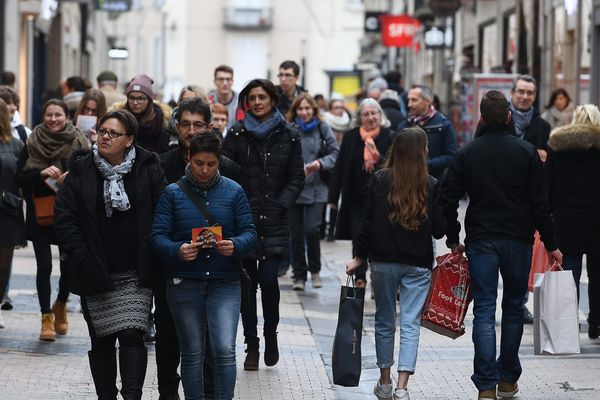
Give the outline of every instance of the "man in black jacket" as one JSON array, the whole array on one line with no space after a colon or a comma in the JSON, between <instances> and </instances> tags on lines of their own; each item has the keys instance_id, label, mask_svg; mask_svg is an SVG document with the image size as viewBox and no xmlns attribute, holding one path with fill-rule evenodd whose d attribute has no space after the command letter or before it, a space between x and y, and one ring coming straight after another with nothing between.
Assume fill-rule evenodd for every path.
<instances>
[{"instance_id":1,"label":"man in black jacket","mask_svg":"<svg viewBox=\"0 0 600 400\"><path fill-rule=\"evenodd\" d=\"M178 399L177 390L180 379L177 370L180 358L180 354L178 342L170 311L166 299L166 278L159 280L154 290L155 300L156 356L160 399ZM160 155L160 161L168 183L173 183L179 180L185 173L185 169L188 162L188 153L190 141L194 136L210 132L212 128L211 119L210 105L199 98L193 98L182 102L179 106L179 110L175 127L179 137L178 147ZM219 170L220 174L233 180L239 180L240 168L234 161L222 156L219 162ZM204 369L205 385L205 395L213 394L212 379L212 367L208 354Z\"/></svg>"},{"instance_id":2,"label":"man in black jacket","mask_svg":"<svg viewBox=\"0 0 600 400\"><path fill-rule=\"evenodd\" d=\"M479 137L459 151L448 170L440 195L447 221L447 245L455 253L462 253L465 248L459 241L460 224L457 220L458 201L467 193L470 200L465 219L466 237L466 251L469 261L474 308L473 339L475 351L473 381L479 391L479 399L496 399L496 384L499 397L512 397L518 390L517 382L522 371L518 356L523 329L522 304L528 285L534 230L538 229L551 259L562 262L562 253L557 249L546 187L543 178L542 161L533 145L514 136L509 125L511 116L509 103L501 92L493 90L486 93L480 104L482 124ZM495 317L498 277L500 272L503 279L502 319L500 357L496 361L496 338Z\"/></svg>"},{"instance_id":3,"label":"man in black jacket","mask_svg":"<svg viewBox=\"0 0 600 400\"><path fill-rule=\"evenodd\" d=\"M285 118L287 113L291 107L292 103L296 96L306 91L303 87L297 84L300 72L300 66L295 62L291 60L286 60L279 65L279 72L277 76L279 80L279 85L276 87L279 98L277 105L277 108L284 117Z\"/></svg>"}]
</instances>

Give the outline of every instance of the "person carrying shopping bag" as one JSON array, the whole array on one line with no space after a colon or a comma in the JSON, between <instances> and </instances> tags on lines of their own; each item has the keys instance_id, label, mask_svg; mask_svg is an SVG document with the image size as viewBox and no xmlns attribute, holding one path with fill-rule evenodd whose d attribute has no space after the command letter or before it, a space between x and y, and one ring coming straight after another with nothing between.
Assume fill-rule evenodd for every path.
<instances>
[{"instance_id":1,"label":"person carrying shopping bag","mask_svg":"<svg viewBox=\"0 0 600 400\"><path fill-rule=\"evenodd\" d=\"M374 388L374 393L378 399L401 399L406 400L410 398L407 386L410 375L414 374L418 349L421 313L429 288L433 258L433 247L431 237L441 238L445 231L445 220L440 207L436 204L437 180L427 174L427 135L420 127L411 127L398 132L392 145L388 161L382 170L374 174L369 189L362 229L355 242L356 256L347 266L346 272L351 275L368 259L372 270L376 304L375 333L377 364L380 369L380 377ZM398 380L394 390L390 372L393 360L396 311L396 295L400 292L400 350L398 356Z\"/></svg>"}]
</instances>

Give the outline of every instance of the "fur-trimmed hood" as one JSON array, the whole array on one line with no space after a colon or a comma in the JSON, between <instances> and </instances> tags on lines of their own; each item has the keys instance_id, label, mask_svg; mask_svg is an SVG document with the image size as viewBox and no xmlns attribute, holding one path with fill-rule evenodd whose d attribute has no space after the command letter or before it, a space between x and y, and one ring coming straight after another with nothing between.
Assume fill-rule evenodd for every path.
<instances>
[{"instance_id":1,"label":"fur-trimmed hood","mask_svg":"<svg viewBox=\"0 0 600 400\"><path fill-rule=\"evenodd\" d=\"M548 144L551 149L556 152L571 150L588 150L592 149L596 150L600 150L600 127L587 124L571 124L554 129L551 133Z\"/></svg>"},{"instance_id":2,"label":"fur-trimmed hood","mask_svg":"<svg viewBox=\"0 0 600 400\"><path fill-rule=\"evenodd\" d=\"M168 125L172 110L170 106L164 103L157 100L153 100L154 104L160 107L163 114L163 127L167 127ZM121 109L125 109L126 101L121 101L114 103L109 107L108 111L116 110Z\"/></svg>"}]
</instances>

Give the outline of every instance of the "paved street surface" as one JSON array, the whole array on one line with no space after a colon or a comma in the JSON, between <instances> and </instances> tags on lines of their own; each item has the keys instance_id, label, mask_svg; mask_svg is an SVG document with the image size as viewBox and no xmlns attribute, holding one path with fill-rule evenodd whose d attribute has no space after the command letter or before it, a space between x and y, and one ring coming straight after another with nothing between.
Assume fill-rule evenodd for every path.
<instances>
[{"instance_id":1,"label":"paved street surface","mask_svg":"<svg viewBox=\"0 0 600 400\"><path fill-rule=\"evenodd\" d=\"M245 355L240 323L237 345L238 361L236 399L336 399L351 400L374 399L372 388L378 376L375 360L374 335L374 301L367 299L365 309L363 344L363 368L360 386L356 388L344 388L332 385L331 368L331 349L336 323L340 283L345 282L344 265L350 254L350 244L346 242L322 243L324 265L322 273L325 286L314 290L308 281L306 292L292 292L290 275L281 279L280 363L275 367L266 368L261 360L259 372L244 372L241 367ZM40 399L96 399L87 359L89 344L85 322L78 311L79 299L72 295L69 305L70 328L68 335L58 338L53 344L38 341L40 319L35 288L35 261L31 247L16 252L10 294L15 304L15 311L2 311L7 327L0 331L0 400ZM537 400L600 399L600 340L591 341L587 337L587 326L581 313L582 330L580 355L558 357L533 355L532 325L526 326L521 349L521 359L524 371L519 383L521 390L516 398ZM410 380L411 399L476 399L476 390L471 381L473 350L471 340L472 315L467 315L467 334L455 341L425 329L421 329L421 342L416 374ZM158 399L153 345L149 347L150 355L143 399ZM582 298L585 304L587 286L584 282L582 289ZM438 252L444 251L441 241L437 243ZM56 270L53 279L53 290L57 283Z\"/></svg>"}]
</instances>

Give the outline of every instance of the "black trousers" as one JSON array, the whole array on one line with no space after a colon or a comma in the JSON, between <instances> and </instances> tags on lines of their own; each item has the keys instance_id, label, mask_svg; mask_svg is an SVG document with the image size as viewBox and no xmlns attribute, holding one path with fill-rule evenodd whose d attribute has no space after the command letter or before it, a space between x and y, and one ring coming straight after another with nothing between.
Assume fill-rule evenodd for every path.
<instances>
[{"instance_id":1,"label":"black trousers","mask_svg":"<svg viewBox=\"0 0 600 400\"><path fill-rule=\"evenodd\" d=\"M51 313L50 301L51 295L51 288L50 279L53 266L52 265L51 242L49 237L41 236L37 236L32 239L37 264L36 285L41 313ZM68 284L69 280L68 273L65 263L61 261L60 266L59 290L57 300L64 302L68 300L69 290Z\"/></svg>"}]
</instances>

